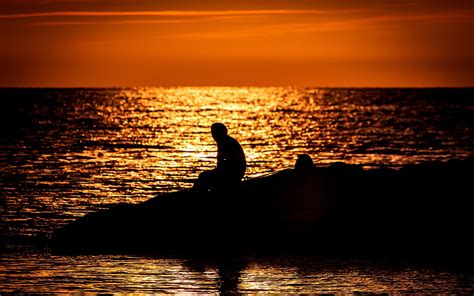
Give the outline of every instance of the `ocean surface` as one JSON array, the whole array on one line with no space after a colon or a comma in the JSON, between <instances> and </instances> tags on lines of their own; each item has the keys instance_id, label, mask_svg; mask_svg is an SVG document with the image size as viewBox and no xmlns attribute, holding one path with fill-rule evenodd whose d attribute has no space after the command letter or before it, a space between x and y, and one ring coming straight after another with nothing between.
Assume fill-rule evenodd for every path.
<instances>
[{"instance_id":1,"label":"ocean surface","mask_svg":"<svg viewBox=\"0 0 474 296\"><path fill-rule=\"evenodd\" d=\"M341 161L361 165L366 168L387 167L396 168L409 164L467 158L474 152L474 88L444 89L351 89L299 88L180 87L174 88L54 89L0 89L0 237L4 247L0 254L0 292L165 292L174 293L281 292L314 293L387 292L474 293L474 275L410 265L396 265L366 260L345 260L325 258L248 258L238 263L196 262L185 259L136 256L59 256L50 254L47 249L34 247L36 240L48 237L56 229L81 216L117 203L139 203L161 193L190 187L200 172L215 166L216 147L210 134L210 125L215 122L226 123L230 135L239 140L246 153L248 165L246 179L294 166L298 154L308 153L319 166Z\"/></svg>"}]
</instances>

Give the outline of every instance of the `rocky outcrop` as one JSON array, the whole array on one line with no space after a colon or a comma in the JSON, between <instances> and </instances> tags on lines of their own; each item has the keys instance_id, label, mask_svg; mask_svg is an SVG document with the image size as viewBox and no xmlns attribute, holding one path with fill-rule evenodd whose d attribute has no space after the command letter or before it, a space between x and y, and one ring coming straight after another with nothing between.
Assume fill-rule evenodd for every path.
<instances>
[{"instance_id":1,"label":"rocky outcrop","mask_svg":"<svg viewBox=\"0 0 474 296\"><path fill-rule=\"evenodd\" d=\"M51 242L53 249L61 252L106 253L128 252L174 254L266 253L279 253L283 252L319 254L323 253L431 257L443 258L447 260L472 260L473 245L470 241L473 222L473 192L472 188L474 159L461 161L440 162L407 166L398 170L390 169L365 170L358 166L339 163L326 167L309 167L305 164L304 169L285 170L266 177L251 179L244 182L239 190L227 192L200 193L188 190L159 195L139 205L118 205L109 209L86 215L53 234Z\"/></svg>"}]
</instances>

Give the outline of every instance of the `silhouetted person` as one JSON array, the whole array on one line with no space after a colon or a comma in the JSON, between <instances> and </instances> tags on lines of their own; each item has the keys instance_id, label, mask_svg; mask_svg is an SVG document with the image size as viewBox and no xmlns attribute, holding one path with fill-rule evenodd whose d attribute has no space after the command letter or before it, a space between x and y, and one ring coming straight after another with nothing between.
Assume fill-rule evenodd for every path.
<instances>
[{"instance_id":1,"label":"silhouetted person","mask_svg":"<svg viewBox=\"0 0 474 296\"><path fill-rule=\"evenodd\" d=\"M220 190L231 190L238 187L245 173L246 165L246 161L244 152L238 141L228 135L228 131L224 124L220 123L214 123L211 127L211 134L217 144L218 149L217 154L217 167L213 170L202 172L193 187L197 190Z\"/></svg>"}]
</instances>

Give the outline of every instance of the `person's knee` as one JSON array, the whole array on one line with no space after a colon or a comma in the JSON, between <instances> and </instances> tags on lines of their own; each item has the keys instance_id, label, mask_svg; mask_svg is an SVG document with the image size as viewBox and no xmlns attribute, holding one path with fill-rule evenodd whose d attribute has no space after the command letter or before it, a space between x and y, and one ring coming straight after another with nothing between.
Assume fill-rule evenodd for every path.
<instances>
[{"instance_id":1,"label":"person's knee","mask_svg":"<svg viewBox=\"0 0 474 296\"><path fill-rule=\"evenodd\" d=\"M212 188L215 182L215 171L213 170L208 170L210 171L205 171L200 173L193 187L193 188L201 190L206 190Z\"/></svg>"},{"instance_id":2,"label":"person's knee","mask_svg":"<svg viewBox=\"0 0 474 296\"><path fill-rule=\"evenodd\" d=\"M209 171L205 171L201 173L200 173L198 178L202 180L211 180L215 178L215 170L207 170Z\"/></svg>"}]
</instances>

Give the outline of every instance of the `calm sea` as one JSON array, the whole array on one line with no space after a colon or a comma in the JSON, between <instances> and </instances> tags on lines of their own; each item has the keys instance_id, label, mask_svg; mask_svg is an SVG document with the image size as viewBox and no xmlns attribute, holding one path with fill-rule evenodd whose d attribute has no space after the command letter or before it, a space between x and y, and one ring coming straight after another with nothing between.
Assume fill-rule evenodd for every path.
<instances>
[{"instance_id":1,"label":"calm sea","mask_svg":"<svg viewBox=\"0 0 474 296\"><path fill-rule=\"evenodd\" d=\"M246 153L248 163L247 178L267 174L293 165L298 154L307 153L320 165L341 161L362 165L367 168L380 167L395 167L429 161L468 158L474 150L474 89L359 89L207 87L197 88L174 88L54 89L0 89L0 232L7 249L0 257L0 291L54 292L69 291L217 292L233 291L250 292L349 292L360 291L389 292L474 292L474 276L405 266L395 268L366 261L339 261L293 258L247 260L236 264L191 263L183 259L170 259L135 256L54 256L45 251L33 251L17 247L18 243L45 237L69 221L116 203L139 203L161 193L191 187L198 173L215 165L216 148L210 135L210 125L216 121L226 124L231 135L240 141Z\"/></svg>"}]
</instances>

